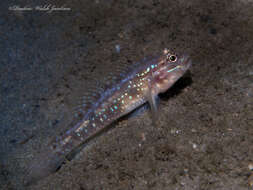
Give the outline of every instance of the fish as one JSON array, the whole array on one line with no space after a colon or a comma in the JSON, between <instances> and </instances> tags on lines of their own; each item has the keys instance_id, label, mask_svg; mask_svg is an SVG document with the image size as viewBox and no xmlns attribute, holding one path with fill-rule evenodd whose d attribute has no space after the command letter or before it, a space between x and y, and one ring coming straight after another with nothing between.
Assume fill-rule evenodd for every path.
<instances>
[{"instance_id":1,"label":"fish","mask_svg":"<svg viewBox=\"0 0 253 190\"><path fill-rule=\"evenodd\" d=\"M157 118L157 100L158 94L165 92L180 78L184 75L191 65L191 60L189 55L185 54L180 55L174 53L167 49L164 49L158 56L154 56L144 60L135 65L124 74L121 80L107 88L99 94L99 98L95 100L91 99L89 108L86 109L82 119L76 124L72 126L61 136L56 137L51 144L49 144L47 148L39 154L38 159L33 162L29 168L27 177L28 181L26 184L30 184L39 180L55 172L62 164L66 158L67 155L82 144L86 142L111 124L147 102L150 106L152 114L152 120L155 125Z\"/></svg>"}]
</instances>

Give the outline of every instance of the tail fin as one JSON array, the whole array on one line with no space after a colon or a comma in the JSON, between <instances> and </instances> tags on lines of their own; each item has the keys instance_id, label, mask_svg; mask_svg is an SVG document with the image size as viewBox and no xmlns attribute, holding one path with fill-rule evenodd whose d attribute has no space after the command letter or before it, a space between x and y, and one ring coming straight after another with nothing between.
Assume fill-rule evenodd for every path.
<instances>
[{"instance_id":1,"label":"tail fin","mask_svg":"<svg viewBox=\"0 0 253 190\"><path fill-rule=\"evenodd\" d=\"M65 157L64 155L58 156L60 155L55 152L49 151L45 151L41 153L32 161L26 175L24 180L24 184L27 186L31 185L42 179L46 177L52 173L56 172L57 170L62 164L65 159Z\"/></svg>"}]
</instances>

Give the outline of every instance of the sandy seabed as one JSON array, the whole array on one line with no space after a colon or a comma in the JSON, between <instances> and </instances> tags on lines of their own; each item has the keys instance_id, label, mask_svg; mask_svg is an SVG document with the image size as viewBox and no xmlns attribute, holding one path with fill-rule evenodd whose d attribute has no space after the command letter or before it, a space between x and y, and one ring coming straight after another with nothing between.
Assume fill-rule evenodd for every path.
<instances>
[{"instance_id":1,"label":"sandy seabed","mask_svg":"<svg viewBox=\"0 0 253 190\"><path fill-rule=\"evenodd\" d=\"M126 189L179 190L246 190L253 185L253 171L251 171L253 160L253 67L253 5L251 1L237 0L213 0L209 1L197 0L182 1L152 0L122 1L106 0L84 1L57 1L49 6L71 8L67 10L44 11L40 10L29 10L17 11L8 0L1 6L0 17L0 82L0 189L29 189L94 190L98 189L109 190ZM34 157L55 136L65 131L73 121L75 113L74 109L85 92L96 81L100 81L118 65L127 62L131 64L149 55L155 55L166 47L172 49L176 52L186 52L191 55L193 63L189 73L175 84L169 91L162 95L159 107L159 126L152 126L149 110L134 117L124 119L118 122L109 130L93 140L71 161L63 165L57 172L29 187L23 185L27 168ZM38 1L20 5L30 7L42 6L45 2Z\"/></svg>"}]
</instances>

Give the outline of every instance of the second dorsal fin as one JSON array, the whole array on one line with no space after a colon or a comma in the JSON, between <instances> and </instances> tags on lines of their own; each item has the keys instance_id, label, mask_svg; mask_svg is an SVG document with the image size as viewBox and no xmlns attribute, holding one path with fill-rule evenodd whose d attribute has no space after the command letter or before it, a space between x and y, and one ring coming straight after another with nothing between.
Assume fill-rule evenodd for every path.
<instances>
[{"instance_id":1,"label":"second dorsal fin","mask_svg":"<svg viewBox=\"0 0 253 190\"><path fill-rule=\"evenodd\" d=\"M78 105L73 108L73 113L74 111L75 116L79 116L80 114L84 115L87 111L87 110L91 108L94 103L95 102L100 98L106 89L105 85L97 81L96 81L89 83L88 87L84 90L84 92L81 96L77 103Z\"/></svg>"}]
</instances>

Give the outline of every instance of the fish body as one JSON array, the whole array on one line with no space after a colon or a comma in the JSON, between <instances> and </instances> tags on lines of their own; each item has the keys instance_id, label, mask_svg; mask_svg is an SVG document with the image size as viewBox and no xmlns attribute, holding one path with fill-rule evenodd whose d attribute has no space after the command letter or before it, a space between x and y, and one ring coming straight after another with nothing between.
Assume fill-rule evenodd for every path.
<instances>
[{"instance_id":1,"label":"fish body","mask_svg":"<svg viewBox=\"0 0 253 190\"><path fill-rule=\"evenodd\" d=\"M155 100L158 94L164 92L172 86L186 71L190 67L191 63L188 55L177 55L173 54L166 49L165 49L161 55L144 61L131 71L120 81L103 92L100 96L85 113L81 121L71 128L62 136L55 139L54 141L43 154L40 161L32 165L30 172L30 179L34 180L48 175L59 167L62 163L66 155L98 133L113 122L137 108L148 101L152 111L156 115L156 102Z\"/></svg>"}]
</instances>

